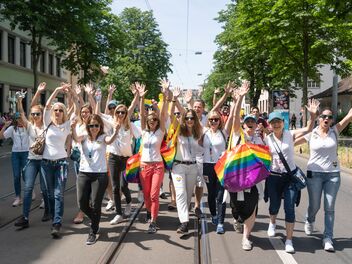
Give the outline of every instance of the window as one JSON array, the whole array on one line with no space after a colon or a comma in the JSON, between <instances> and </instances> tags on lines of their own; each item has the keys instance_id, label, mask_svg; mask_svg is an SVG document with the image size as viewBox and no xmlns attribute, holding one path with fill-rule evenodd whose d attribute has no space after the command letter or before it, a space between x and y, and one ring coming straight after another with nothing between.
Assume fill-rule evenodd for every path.
<instances>
[{"instance_id":1,"label":"window","mask_svg":"<svg viewBox=\"0 0 352 264\"><path fill-rule=\"evenodd\" d=\"M20 64L22 67L26 67L26 43L21 41L20 44Z\"/></svg>"},{"instance_id":2,"label":"window","mask_svg":"<svg viewBox=\"0 0 352 264\"><path fill-rule=\"evenodd\" d=\"M60 62L60 57L56 57L56 75L57 77L61 77L61 71L60 66L61 60Z\"/></svg>"},{"instance_id":3,"label":"window","mask_svg":"<svg viewBox=\"0 0 352 264\"><path fill-rule=\"evenodd\" d=\"M8 38L8 62L14 64L15 62L15 37L9 35Z\"/></svg>"},{"instance_id":4,"label":"window","mask_svg":"<svg viewBox=\"0 0 352 264\"><path fill-rule=\"evenodd\" d=\"M41 55L40 56L40 70L41 72L45 72L45 51L42 51Z\"/></svg>"},{"instance_id":5,"label":"window","mask_svg":"<svg viewBox=\"0 0 352 264\"><path fill-rule=\"evenodd\" d=\"M318 81L311 80L309 79L307 83L308 88L320 88L320 82Z\"/></svg>"},{"instance_id":6,"label":"window","mask_svg":"<svg viewBox=\"0 0 352 264\"><path fill-rule=\"evenodd\" d=\"M49 54L49 73L50 75L54 75L54 64L53 66L54 60L54 56L51 54Z\"/></svg>"}]
</instances>

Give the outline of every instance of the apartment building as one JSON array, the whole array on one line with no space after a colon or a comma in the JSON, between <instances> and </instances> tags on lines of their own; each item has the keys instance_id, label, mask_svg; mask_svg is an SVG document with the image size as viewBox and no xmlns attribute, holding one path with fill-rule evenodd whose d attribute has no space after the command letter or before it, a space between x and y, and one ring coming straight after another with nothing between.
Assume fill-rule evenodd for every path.
<instances>
[{"instance_id":1,"label":"apartment building","mask_svg":"<svg viewBox=\"0 0 352 264\"><path fill-rule=\"evenodd\" d=\"M14 100L15 92L23 90L28 92L24 104L24 109L28 112L33 93L33 83L32 60L30 42L30 37L28 33L17 29L12 30L8 21L1 21L0 24L0 112L16 112ZM38 66L38 83L46 81L48 90L41 97L41 103L45 102L54 88L64 81L70 81L71 78L70 73L61 67L61 58L55 53L55 49L48 44L49 40L43 39L43 49ZM57 99L63 102L63 95Z\"/></svg>"}]
</instances>

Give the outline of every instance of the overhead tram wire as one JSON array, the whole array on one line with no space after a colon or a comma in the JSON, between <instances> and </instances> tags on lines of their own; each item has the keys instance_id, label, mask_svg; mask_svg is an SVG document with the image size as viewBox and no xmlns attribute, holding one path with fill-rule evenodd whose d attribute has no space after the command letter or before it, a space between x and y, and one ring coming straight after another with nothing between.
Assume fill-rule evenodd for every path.
<instances>
[{"instance_id":1,"label":"overhead tram wire","mask_svg":"<svg viewBox=\"0 0 352 264\"><path fill-rule=\"evenodd\" d=\"M187 10L186 25L186 63L188 59L188 46L189 30L189 2L190 4L189 0L187 0Z\"/></svg>"},{"instance_id":2,"label":"overhead tram wire","mask_svg":"<svg viewBox=\"0 0 352 264\"><path fill-rule=\"evenodd\" d=\"M152 8L148 0L145 0L145 2L147 6L147 8L150 10L148 11L152 11Z\"/></svg>"}]
</instances>

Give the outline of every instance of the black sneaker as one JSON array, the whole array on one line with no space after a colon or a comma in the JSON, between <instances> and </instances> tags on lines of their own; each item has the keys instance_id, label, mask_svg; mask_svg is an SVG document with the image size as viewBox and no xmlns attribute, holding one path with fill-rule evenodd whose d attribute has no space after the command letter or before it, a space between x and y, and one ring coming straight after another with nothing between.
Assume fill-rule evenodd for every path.
<instances>
[{"instance_id":1,"label":"black sneaker","mask_svg":"<svg viewBox=\"0 0 352 264\"><path fill-rule=\"evenodd\" d=\"M162 199L167 199L167 197L165 193L164 192L162 193L158 196Z\"/></svg>"},{"instance_id":2,"label":"black sneaker","mask_svg":"<svg viewBox=\"0 0 352 264\"><path fill-rule=\"evenodd\" d=\"M27 219L23 216L17 220L14 224L16 227L28 228L29 227L29 223L28 219Z\"/></svg>"},{"instance_id":3,"label":"black sneaker","mask_svg":"<svg viewBox=\"0 0 352 264\"><path fill-rule=\"evenodd\" d=\"M151 222L150 224L147 232L150 234L153 234L157 232L156 222L155 224L155 222Z\"/></svg>"},{"instance_id":4,"label":"black sneaker","mask_svg":"<svg viewBox=\"0 0 352 264\"><path fill-rule=\"evenodd\" d=\"M48 221L52 219L52 216L48 213L44 213L43 217L42 217L41 221L44 222Z\"/></svg>"},{"instance_id":5,"label":"black sneaker","mask_svg":"<svg viewBox=\"0 0 352 264\"><path fill-rule=\"evenodd\" d=\"M200 208L199 207L195 207L194 210L194 214L195 214L197 218L202 218L203 214Z\"/></svg>"},{"instance_id":6,"label":"black sneaker","mask_svg":"<svg viewBox=\"0 0 352 264\"><path fill-rule=\"evenodd\" d=\"M86 243L86 245L91 245L95 244L97 239L96 238L96 234L92 233L89 233Z\"/></svg>"},{"instance_id":7,"label":"black sneaker","mask_svg":"<svg viewBox=\"0 0 352 264\"><path fill-rule=\"evenodd\" d=\"M53 238L59 238L60 236L60 231L61 225L59 224L54 224L51 230L51 234Z\"/></svg>"},{"instance_id":8,"label":"black sneaker","mask_svg":"<svg viewBox=\"0 0 352 264\"><path fill-rule=\"evenodd\" d=\"M177 233L182 234L187 234L188 232L188 222L183 222L185 223L180 223L182 224L178 227L177 232Z\"/></svg>"},{"instance_id":9,"label":"black sneaker","mask_svg":"<svg viewBox=\"0 0 352 264\"><path fill-rule=\"evenodd\" d=\"M147 211L147 214L145 219L145 223L149 223L151 220L151 213Z\"/></svg>"}]
</instances>

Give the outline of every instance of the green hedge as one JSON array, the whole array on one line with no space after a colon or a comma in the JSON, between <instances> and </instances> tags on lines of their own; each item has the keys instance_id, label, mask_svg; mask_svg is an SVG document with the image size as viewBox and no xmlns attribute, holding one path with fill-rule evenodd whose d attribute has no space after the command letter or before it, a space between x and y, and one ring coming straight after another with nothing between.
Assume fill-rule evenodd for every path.
<instances>
[{"instance_id":1,"label":"green hedge","mask_svg":"<svg viewBox=\"0 0 352 264\"><path fill-rule=\"evenodd\" d=\"M341 133L342 136L348 136L352 137L352 123L349 123L348 125ZM344 112L340 113L337 117L337 123L343 119L346 115L346 113L342 113Z\"/></svg>"}]
</instances>

